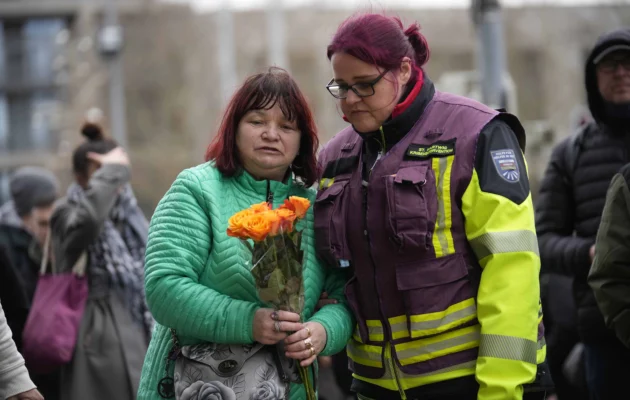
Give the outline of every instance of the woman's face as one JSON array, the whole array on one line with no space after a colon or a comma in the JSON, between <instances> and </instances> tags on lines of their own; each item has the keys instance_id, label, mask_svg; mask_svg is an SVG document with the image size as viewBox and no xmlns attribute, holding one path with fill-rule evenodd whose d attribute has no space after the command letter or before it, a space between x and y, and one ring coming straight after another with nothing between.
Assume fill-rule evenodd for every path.
<instances>
[{"instance_id":1,"label":"woman's face","mask_svg":"<svg viewBox=\"0 0 630 400\"><path fill-rule=\"evenodd\" d=\"M236 143L239 156L245 170L257 179L283 180L289 167L293 162L300 150L301 133L298 129L297 121L288 121L277 103L272 108L265 110L251 110L243 117L239 123L236 135Z\"/></svg>"},{"instance_id":2,"label":"woman's face","mask_svg":"<svg viewBox=\"0 0 630 400\"><path fill-rule=\"evenodd\" d=\"M405 57L400 68L395 71L388 71L374 86L374 94L368 97L360 97L351 90L348 90L347 97L339 100L340 106L345 116L358 132L369 132L378 130L389 117L404 92L403 88L410 78L411 74L411 67L410 60ZM334 79L334 83L347 87L359 83L366 83L371 82L381 75L384 71L375 65L366 63L353 56L343 53L334 53L331 59Z\"/></svg>"}]
</instances>

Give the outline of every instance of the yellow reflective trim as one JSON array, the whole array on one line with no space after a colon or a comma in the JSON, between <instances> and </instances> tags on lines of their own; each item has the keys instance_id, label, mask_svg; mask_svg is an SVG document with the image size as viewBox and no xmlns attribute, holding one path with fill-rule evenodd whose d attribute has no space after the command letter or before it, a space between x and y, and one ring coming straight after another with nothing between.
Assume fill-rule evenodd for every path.
<instances>
[{"instance_id":1,"label":"yellow reflective trim","mask_svg":"<svg viewBox=\"0 0 630 400\"><path fill-rule=\"evenodd\" d=\"M443 311L411 316L411 337L416 337L427 336L437 334L451 329L476 318L476 310L475 299L471 298L452 305ZM397 339L409 337L408 325L406 316L398 316L389 319L393 339Z\"/></svg>"},{"instance_id":2,"label":"yellow reflective trim","mask_svg":"<svg viewBox=\"0 0 630 400\"><path fill-rule=\"evenodd\" d=\"M479 357L487 357L526 362L532 364L536 364L538 343L524 338L511 336L490 334L482 334L479 352Z\"/></svg>"},{"instance_id":3,"label":"yellow reflective trim","mask_svg":"<svg viewBox=\"0 0 630 400\"><path fill-rule=\"evenodd\" d=\"M453 155L445 158L446 162L446 169L443 186L444 192L443 199L444 203L445 219L444 233L446 237L448 248L447 254L454 254L455 252L454 243L451 230L452 226L452 215L451 192L451 186L452 168L455 156Z\"/></svg>"},{"instance_id":4,"label":"yellow reflective trim","mask_svg":"<svg viewBox=\"0 0 630 400\"><path fill-rule=\"evenodd\" d=\"M433 237L433 244L437 258L454 253L454 245L451 231L452 223L451 198L451 175L454 156L446 157L434 157L432 160L432 167L436 181L436 189L438 204L438 208Z\"/></svg>"},{"instance_id":5,"label":"yellow reflective trim","mask_svg":"<svg viewBox=\"0 0 630 400\"><path fill-rule=\"evenodd\" d=\"M384 341L384 333L382 324L380 320L366 320L366 323L368 330L369 341Z\"/></svg>"},{"instance_id":6,"label":"yellow reflective trim","mask_svg":"<svg viewBox=\"0 0 630 400\"><path fill-rule=\"evenodd\" d=\"M352 340L350 340L347 345L347 351L348 357L356 363L372 367L379 368L383 368L382 357L383 348L379 346L374 346L357 343Z\"/></svg>"},{"instance_id":7,"label":"yellow reflective trim","mask_svg":"<svg viewBox=\"0 0 630 400\"><path fill-rule=\"evenodd\" d=\"M321 179L319 185L319 190L325 189L331 186L334 182L334 178L323 178L325 179Z\"/></svg>"},{"instance_id":8,"label":"yellow reflective trim","mask_svg":"<svg viewBox=\"0 0 630 400\"><path fill-rule=\"evenodd\" d=\"M396 354L401 365L407 365L425 361L461 351L477 347L479 346L480 330L480 325L466 328L429 338L416 340L411 342L396 345Z\"/></svg>"},{"instance_id":9,"label":"yellow reflective trim","mask_svg":"<svg viewBox=\"0 0 630 400\"><path fill-rule=\"evenodd\" d=\"M352 336L353 339L360 343L363 343L360 337L360 333L358 324L356 324L355 329Z\"/></svg>"},{"instance_id":10,"label":"yellow reflective trim","mask_svg":"<svg viewBox=\"0 0 630 400\"><path fill-rule=\"evenodd\" d=\"M415 375L407 374L402 371L395 365L397 375L404 390L407 390L426 385L450 380L466 376L474 375L476 370L476 361L471 361L456 365L432 372ZM353 374L354 378L383 388L388 390L397 391L398 387L389 366L389 363L385 363L385 372L382 378L372 379L363 377L357 374Z\"/></svg>"}]
</instances>

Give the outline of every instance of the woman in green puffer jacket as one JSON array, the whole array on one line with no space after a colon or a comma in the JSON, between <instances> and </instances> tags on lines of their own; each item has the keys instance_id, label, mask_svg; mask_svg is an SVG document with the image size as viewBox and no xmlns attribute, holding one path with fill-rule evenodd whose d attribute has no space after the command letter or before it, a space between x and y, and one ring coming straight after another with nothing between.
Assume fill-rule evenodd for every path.
<instances>
[{"instance_id":1,"label":"woman in green puffer jacket","mask_svg":"<svg viewBox=\"0 0 630 400\"><path fill-rule=\"evenodd\" d=\"M271 380L284 364L289 376L295 376L295 359L303 366L313 364L318 355L331 355L343 350L355 323L343 296L344 276L338 270L326 269L315 256L312 207L296 229L303 229L305 307L302 315L266 308L259 300L249 268L251 254L240 240L227 236L228 218L253 204L267 201L276 208L290 196L301 196L314 201L315 192L309 188L316 180L316 155L318 144L315 126L306 101L293 79L284 70L272 68L267 72L250 77L236 93L228 107L219 131L208 151L206 163L182 172L159 204L152 219L146 253L146 271L145 280L147 301L157 323L144 364L138 398L156 400L175 392L176 398L184 400L268 400L285 397ZM261 348L259 344L267 345L266 349L284 348L275 354L271 369L263 363L254 367L256 378L252 384L252 363L241 363L251 349ZM298 400L307 398L302 384L291 383L286 398ZM173 345L172 329L184 350L175 361L166 362ZM316 304L323 290L338 301L315 312ZM174 372L175 364L182 360L182 354L201 363ZM209 365L215 372L238 371L218 379L214 374L208 383ZM186 354L186 345L201 345L193 348Z\"/></svg>"}]
</instances>

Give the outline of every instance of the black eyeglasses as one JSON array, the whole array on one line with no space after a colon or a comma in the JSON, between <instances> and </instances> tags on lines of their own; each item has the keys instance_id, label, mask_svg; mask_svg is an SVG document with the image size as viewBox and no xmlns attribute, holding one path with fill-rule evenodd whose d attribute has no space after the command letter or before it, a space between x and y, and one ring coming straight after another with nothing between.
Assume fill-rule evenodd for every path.
<instances>
[{"instance_id":1,"label":"black eyeglasses","mask_svg":"<svg viewBox=\"0 0 630 400\"><path fill-rule=\"evenodd\" d=\"M342 84L338 84L334 83L334 78L328 83L326 87L332 96L338 99L343 99L347 98L348 92L351 89L357 96L362 98L371 96L375 94L374 86L384 77L384 75L390 71L386 70L373 80L369 82L364 82L356 83L352 85Z\"/></svg>"},{"instance_id":2,"label":"black eyeglasses","mask_svg":"<svg viewBox=\"0 0 630 400\"><path fill-rule=\"evenodd\" d=\"M621 58L617 58L605 59L597 64L597 69L603 72L607 73L611 73L617 70L618 66L620 66L626 71L630 71L630 57L625 57Z\"/></svg>"}]
</instances>

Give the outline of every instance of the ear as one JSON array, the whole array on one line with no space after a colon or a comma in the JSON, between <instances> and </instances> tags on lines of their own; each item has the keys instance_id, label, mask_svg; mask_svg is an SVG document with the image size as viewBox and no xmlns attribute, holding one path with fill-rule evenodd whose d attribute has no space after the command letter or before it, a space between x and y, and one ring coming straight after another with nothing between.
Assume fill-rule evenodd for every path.
<instances>
[{"instance_id":1,"label":"ear","mask_svg":"<svg viewBox=\"0 0 630 400\"><path fill-rule=\"evenodd\" d=\"M404 57L401 63L400 69L399 80L398 78L400 85L404 85L408 83L411 77L412 71L412 63L410 58L408 57Z\"/></svg>"}]
</instances>

